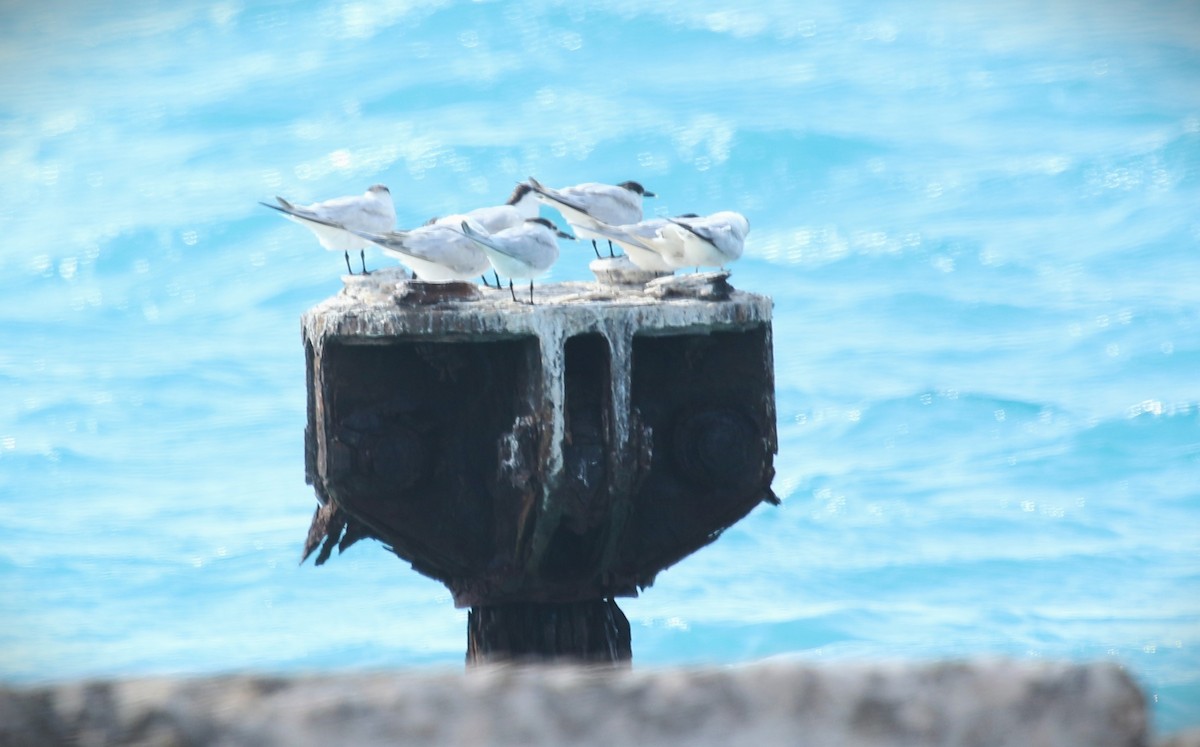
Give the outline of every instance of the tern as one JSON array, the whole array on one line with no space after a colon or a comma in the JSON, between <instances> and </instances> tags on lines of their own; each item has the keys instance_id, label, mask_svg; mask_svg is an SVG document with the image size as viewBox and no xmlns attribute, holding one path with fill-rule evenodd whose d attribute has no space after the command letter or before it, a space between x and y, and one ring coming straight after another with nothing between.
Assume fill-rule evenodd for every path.
<instances>
[{"instance_id":1,"label":"tern","mask_svg":"<svg viewBox=\"0 0 1200 747\"><path fill-rule=\"evenodd\" d=\"M439 282L468 280L482 275L489 267L489 258L476 242L464 235L458 226L438 222L424 225L408 231L391 231L381 234L352 230L354 234L369 241L411 269L416 277L422 280ZM485 228L467 215L452 216L460 225L467 225L482 235L487 235Z\"/></svg>"},{"instance_id":2,"label":"tern","mask_svg":"<svg viewBox=\"0 0 1200 747\"><path fill-rule=\"evenodd\" d=\"M520 183L516 187L507 202L503 205L478 208L465 213L431 219L429 223L453 226L456 231L463 219L474 220L487 234L493 234L505 229L520 225L526 220L538 217L540 203L534 191L528 184ZM496 287L500 287L499 275L496 275ZM486 286L488 282L485 276L482 280Z\"/></svg>"},{"instance_id":3,"label":"tern","mask_svg":"<svg viewBox=\"0 0 1200 747\"><path fill-rule=\"evenodd\" d=\"M607 239L618 243L635 266L646 271L672 273L676 268L688 266L683 256L684 242L675 230L662 230L676 226L669 218L654 218L627 225L613 226L602 224L594 227L595 232ZM697 214L684 214L676 218L697 218Z\"/></svg>"},{"instance_id":4,"label":"tern","mask_svg":"<svg viewBox=\"0 0 1200 747\"><path fill-rule=\"evenodd\" d=\"M707 216L695 218L685 217L670 219L671 225L660 230L664 236L673 234L683 243L682 258L685 266L710 266L721 267L739 258L743 252L745 238L749 231L749 222L743 214L730 211L721 211Z\"/></svg>"},{"instance_id":5,"label":"tern","mask_svg":"<svg viewBox=\"0 0 1200 747\"><path fill-rule=\"evenodd\" d=\"M461 231L482 248L496 271L510 278L509 285L513 300L517 301L512 279L530 279L530 303L533 304L533 279L542 275L553 265L559 255L556 237L575 239L571 235L563 232L547 219L538 217L526 220L520 225L502 230L490 235L479 232L466 221L461 222Z\"/></svg>"},{"instance_id":6,"label":"tern","mask_svg":"<svg viewBox=\"0 0 1200 747\"><path fill-rule=\"evenodd\" d=\"M277 196L278 205L260 202L263 206L282 212L290 219L307 227L316 235L321 246L330 251L343 251L349 274L354 274L349 262L349 251L359 249L363 275L367 272L365 266L365 248L369 242L352 232L358 230L373 233L383 233L394 229L396 221L396 213L389 189L381 184L372 185L363 195L340 197L301 206Z\"/></svg>"},{"instance_id":7,"label":"tern","mask_svg":"<svg viewBox=\"0 0 1200 747\"><path fill-rule=\"evenodd\" d=\"M642 197L654 197L655 193L647 191L639 182L628 181L613 185L591 182L560 189L547 188L531 176L528 182L541 201L559 211L578 236L590 238L596 255L600 256L596 243L596 238L606 238L596 231L597 224L624 225L636 223L642 219ZM610 257L613 249L610 243Z\"/></svg>"}]
</instances>

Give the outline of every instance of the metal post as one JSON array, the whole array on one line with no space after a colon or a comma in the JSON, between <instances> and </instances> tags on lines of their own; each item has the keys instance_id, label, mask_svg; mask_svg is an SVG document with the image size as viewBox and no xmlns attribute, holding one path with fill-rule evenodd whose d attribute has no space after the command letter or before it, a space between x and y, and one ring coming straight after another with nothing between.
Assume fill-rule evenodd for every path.
<instances>
[{"instance_id":1,"label":"metal post","mask_svg":"<svg viewBox=\"0 0 1200 747\"><path fill-rule=\"evenodd\" d=\"M631 657L629 624L613 600L651 586L657 573L709 542L763 501L776 502L770 488L776 443L769 299L729 288L724 273L663 279L643 285L568 283L538 287L537 304L514 303L508 293L461 284L418 283L380 272L353 280L342 293L309 310L302 319L308 371L307 475L320 501L305 555L321 546L318 563L363 537L377 538L413 568L448 585L458 607L470 608L467 661L542 658L621 663Z\"/></svg>"}]
</instances>

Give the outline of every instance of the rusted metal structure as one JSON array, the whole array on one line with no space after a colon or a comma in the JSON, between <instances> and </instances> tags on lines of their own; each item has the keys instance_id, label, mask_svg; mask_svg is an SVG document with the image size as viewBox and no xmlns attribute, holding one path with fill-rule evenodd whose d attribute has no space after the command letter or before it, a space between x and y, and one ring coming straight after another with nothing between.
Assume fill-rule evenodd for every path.
<instances>
[{"instance_id":1,"label":"rusted metal structure","mask_svg":"<svg viewBox=\"0 0 1200 747\"><path fill-rule=\"evenodd\" d=\"M308 380L306 471L320 502L304 555L321 546L317 562L362 537L375 537L416 570L447 585L458 607L469 607L468 661L532 657L572 657L593 662L622 662L631 657L629 624L613 600L650 586L657 573L708 543L763 501L776 502L770 488L776 442L770 299L730 289L723 274L664 279L642 286L570 282L538 288L537 305L513 303L508 293L462 284L423 284L383 272L351 281L343 292L308 311L303 318Z\"/></svg>"}]
</instances>

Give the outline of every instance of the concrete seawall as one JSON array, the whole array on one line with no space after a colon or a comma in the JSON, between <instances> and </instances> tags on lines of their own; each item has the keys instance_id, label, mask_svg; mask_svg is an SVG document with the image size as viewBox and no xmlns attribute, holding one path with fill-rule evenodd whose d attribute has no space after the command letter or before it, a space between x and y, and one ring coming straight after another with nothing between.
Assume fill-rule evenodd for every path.
<instances>
[{"instance_id":1,"label":"concrete seawall","mask_svg":"<svg viewBox=\"0 0 1200 747\"><path fill-rule=\"evenodd\" d=\"M911 745L1142 747L1151 743L1144 696L1126 673L1116 666L990 660L954 663L809 665L785 661L726 668L619 671L556 667L486 667L466 673L412 672L301 677L225 676L197 679L144 679L0 690L0 745L236 745L240 746L373 745L624 745L857 745L865 747ZM1200 745L1190 734L1175 744Z\"/></svg>"}]
</instances>

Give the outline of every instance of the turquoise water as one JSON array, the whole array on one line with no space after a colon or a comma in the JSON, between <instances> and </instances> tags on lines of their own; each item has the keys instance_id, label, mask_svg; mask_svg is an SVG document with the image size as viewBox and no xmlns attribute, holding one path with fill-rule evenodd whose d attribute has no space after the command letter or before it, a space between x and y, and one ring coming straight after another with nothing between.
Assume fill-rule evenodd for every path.
<instances>
[{"instance_id":1,"label":"turquoise water","mask_svg":"<svg viewBox=\"0 0 1200 747\"><path fill-rule=\"evenodd\" d=\"M648 213L743 211L754 227L731 282L774 297L781 508L761 507L711 546L667 571L640 598L626 601L637 665L748 661L780 655L818 661L865 657L934 658L985 655L1122 662L1146 688L1161 730L1200 725L1200 29L1195 2L761 3L751 10L710 3L410 2L136 3L137 11L81 2L0 8L0 588L0 678L16 683L90 676L461 665L466 621L444 590L369 542L319 568L295 565L315 500L303 472L304 370L298 315L339 289L342 259L255 203L278 194L305 201L390 185L402 224L501 200L529 174L551 185L637 179L659 194ZM586 279L590 247L567 246L550 280Z\"/></svg>"}]
</instances>

